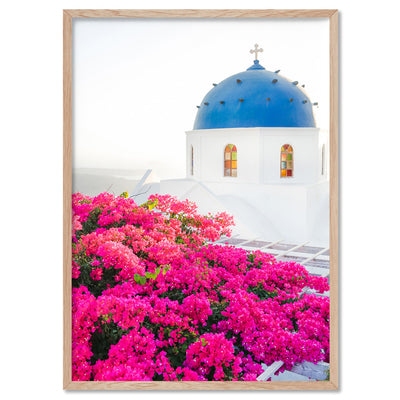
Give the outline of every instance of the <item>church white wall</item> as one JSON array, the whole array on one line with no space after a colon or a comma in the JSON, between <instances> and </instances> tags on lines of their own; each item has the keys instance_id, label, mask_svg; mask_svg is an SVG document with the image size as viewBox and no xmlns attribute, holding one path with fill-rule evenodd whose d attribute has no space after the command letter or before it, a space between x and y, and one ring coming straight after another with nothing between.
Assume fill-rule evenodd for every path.
<instances>
[{"instance_id":1,"label":"church white wall","mask_svg":"<svg viewBox=\"0 0 400 400\"><path fill-rule=\"evenodd\" d=\"M318 174L320 170L318 163L319 152L318 148L319 144L319 128L261 128L261 138L260 157L262 160L262 183L287 185L292 184L317 183L320 178ZM280 173L280 167L281 147L285 144L290 144L293 148L293 164L294 168L292 177L281 178Z\"/></svg>"},{"instance_id":2,"label":"church white wall","mask_svg":"<svg viewBox=\"0 0 400 400\"><path fill-rule=\"evenodd\" d=\"M326 167L322 176L322 167L322 147L326 142L326 137L320 134L319 128L233 128L229 129L199 130L186 132L187 170L187 177L207 182L259 183L288 185L293 184L305 184L316 183L326 179L327 175ZM235 144L237 148L238 164L237 177L224 177L224 149L227 144ZM280 178L280 165L281 147L285 144L290 144L294 149L293 158L294 168L292 177ZM191 175L191 167L192 147L193 145L194 165L193 175ZM325 155L325 164L327 164L328 149L326 145Z\"/></svg>"},{"instance_id":3,"label":"church white wall","mask_svg":"<svg viewBox=\"0 0 400 400\"><path fill-rule=\"evenodd\" d=\"M189 199L197 204L201 213L225 211L234 216L236 224L234 232L246 237L257 237L269 240L282 240L298 243L305 241L309 241L315 245L329 246L329 183L325 182L309 185L265 185L244 183L240 184L229 182L211 182L203 183L194 179L178 179L176 180L164 180L160 182L159 194L172 194L182 200Z\"/></svg>"},{"instance_id":4,"label":"church white wall","mask_svg":"<svg viewBox=\"0 0 400 400\"><path fill-rule=\"evenodd\" d=\"M307 189L306 207L305 211L307 222L307 237L313 238L317 238L318 241L325 246L329 246L329 182L325 181L311 186Z\"/></svg>"},{"instance_id":5,"label":"church white wall","mask_svg":"<svg viewBox=\"0 0 400 400\"><path fill-rule=\"evenodd\" d=\"M260 128L236 128L233 129L198 130L186 132L187 136L187 178L192 177L202 181L213 182L256 183L260 182L260 155L258 150L260 146ZM233 144L237 146L238 166L238 177L224 177L224 151L227 144ZM191 145L194 149L194 173L191 177Z\"/></svg>"},{"instance_id":6,"label":"church white wall","mask_svg":"<svg viewBox=\"0 0 400 400\"><path fill-rule=\"evenodd\" d=\"M305 187L297 185L265 185L243 184L236 185L230 184L220 185L222 184L207 183L211 190L218 196L224 197L228 204L230 198L236 197L241 198L244 204L249 204L254 208L253 219L262 219L268 221L265 227L253 232L254 236L267 237L271 240L281 240L281 239L298 241L307 240L307 232L309 231L306 214L307 202L307 191ZM241 210L231 209L233 216L241 214ZM251 220L247 222L251 225ZM274 235L270 234L273 230Z\"/></svg>"},{"instance_id":7,"label":"church white wall","mask_svg":"<svg viewBox=\"0 0 400 400\"><path fill-rule=\"evenodd\" d=\"M254 235L272 240L291 240L297 242L309 240L324 245L329 244L329 190L327 178L329 176L327 168L329 155L328 136L327 132L320 132L319 128L237 128L233 129L200 130L187 132L187 182L197 182L201 189L195 186L184 193L184 188L172 190L183 197L187 194L189 199L199 204L205 203L210 207L210 199L214 198L216 203L224 205L229 213L240 220ZM238 163L237 177L224 177L224 150L227 144L236 144ZM280 178L281 148L285 143L293 146L293 177ZM191 149L193 145L194 173L191 177ZM322 175L322 148L325 144L325 164ZM170 182L168 190L179 184Z\"/></svg>"},{"instance_id":8,"label":"church white wall","mask_svg":"<svg viewBox=\"0 0 400 400\"><path fill-rule=\"evenodd\" d=\"M329 132L326 130L321 130L319 136L319 162L318 160L320 167L319 175L320 173L319 180L320 181L330 180L329 179L329 153L330 155L329 146ZM323 153L323 147L324 149L324 156L322 155Z\"/></svg>"}]
</instances>

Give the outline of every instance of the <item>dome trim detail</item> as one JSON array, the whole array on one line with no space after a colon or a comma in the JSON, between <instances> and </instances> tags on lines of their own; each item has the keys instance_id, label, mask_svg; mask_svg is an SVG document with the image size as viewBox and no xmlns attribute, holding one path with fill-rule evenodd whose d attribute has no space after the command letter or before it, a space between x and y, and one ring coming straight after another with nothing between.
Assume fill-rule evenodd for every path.
<instances>
[{"instance_id":1,"label":"dome trim detail","mask_svg":"<svg viewBox=\"0 0 400 400\"><path fill-rule=\"evenodd\" d=\"M257 127L316 127L313 111L313 104L306 94L303 88L299 87L297 81L290 81L281 75L278 81L276 72L269 71L259 64L259 60L254 60L253 65L244 71L229 77L216 85L207 93L198 109L193 130L204 129L238 128Z\"/></svg>"}]
</instances>

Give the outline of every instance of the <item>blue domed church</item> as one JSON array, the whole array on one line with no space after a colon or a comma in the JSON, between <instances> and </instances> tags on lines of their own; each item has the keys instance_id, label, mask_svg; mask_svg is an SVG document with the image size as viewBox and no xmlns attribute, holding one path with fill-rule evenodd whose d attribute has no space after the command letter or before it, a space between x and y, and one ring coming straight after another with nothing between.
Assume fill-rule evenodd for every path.
<instances>
[{"instance_id":1,"label":"blue domed church","mask_svg":"<svg viewBox=\"0 0 400 400\"><path fill-rule=\"evenodd\" d=\"M203 212L225 210L235 217L238 234L259 237L269 240L288 240L301 241L308 240L320 244L327 244L329 227L328 164L328 135L317 127L313 111L315 105L298 82L286 78L277 71L269 71L260 64L257 55L262 51L256 44L253 64L244 71L231 76L213 86L197 107L197 113L192 130L186 132L186 179L161 181L159 191L195 201Z\"/></svg>"},{"instance_id":2,"label":"blue domed church","mask_svg":"<svg viewBox=\"0 0 400 400\"><path fill-rule=\"evenodd\" d=\"M316 127L311 103L305 92L298 87L298 82L292 82L279 75L279 71L270 72L260 65L258 60L254 60L254 64L245 71L229 77L214 87L204 98L199 108L194 125L194 130L209 129L264 127Z\"/></svg>"}]
</instances>

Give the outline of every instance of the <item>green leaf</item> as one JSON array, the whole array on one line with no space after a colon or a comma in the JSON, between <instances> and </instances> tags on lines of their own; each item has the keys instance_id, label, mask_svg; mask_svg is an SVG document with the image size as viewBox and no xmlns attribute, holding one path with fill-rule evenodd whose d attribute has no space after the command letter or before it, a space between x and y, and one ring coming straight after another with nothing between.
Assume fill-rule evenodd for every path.
<instances>
[{"instance_id":1,"label":"green leaf","mask_svg":"<svg viewBox=\"0 0 400 400\"><path fill-rule=\"evenodd\" d=\"M153 209L158 205L158 199L153 199L155 200L151 201L150 200L141 205L141 207L147 208L147 209L151 211Z\"/></svg>"},{"instance_id":2,"label":"green leaf","mask_svg":"<svg viewBox=\"0 0 400 400\"><path fill-rule=\"evenodd\" d=\"M166 272L170 270L171 266L170 265L161 266L163 267L163 268L162 272L165 277Z\"/></svg>"},{"instance_id":3,"label":"green leaf","mask_svg":"<svg viewBox=\"0 0 400 400\"><path fill-rule=\"evenodd\" d=\"M144 285L146 284L146 277L142 276L141 275L139 284Z\"/></svg>"}]
</instances>

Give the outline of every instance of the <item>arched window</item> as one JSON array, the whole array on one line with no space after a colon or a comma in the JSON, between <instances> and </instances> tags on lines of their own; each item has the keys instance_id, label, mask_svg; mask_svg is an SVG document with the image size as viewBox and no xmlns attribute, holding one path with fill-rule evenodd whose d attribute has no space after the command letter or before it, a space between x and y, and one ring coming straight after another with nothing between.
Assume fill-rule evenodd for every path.
<instances>
[{"instance_id":1,"label":"arched window","mask_svg":"<svg viewBox=\"0 0 400 400\"><path fill-rule=\"evenodd\" d=\"M191 163L190 167L191 175L194 175L194 150L192 145L191 148Z\"/></svg>"},{"instance_id":2,"label":"arched window","mask_svg":"<svg viewBox=\"0 0 400 400\"><path fill-rule=\"evenodd\" d=\"M286 144L281 147L281 164L280 168L281 172L281 178L284 177L292 177L293 175L293 149L291 145L287 144Z\"/></svg>"},{"instance_id":3,"label":"arched window","mask_svg":"<svg viewBox=\"0 0 400 400\"><path fill-rule=\"evenodd\" d=\"M238 177L237 176L237 150L236 146L232 144L228 144L225 149L224 154L224 176Z\"/></svg>"}]
</instances>

